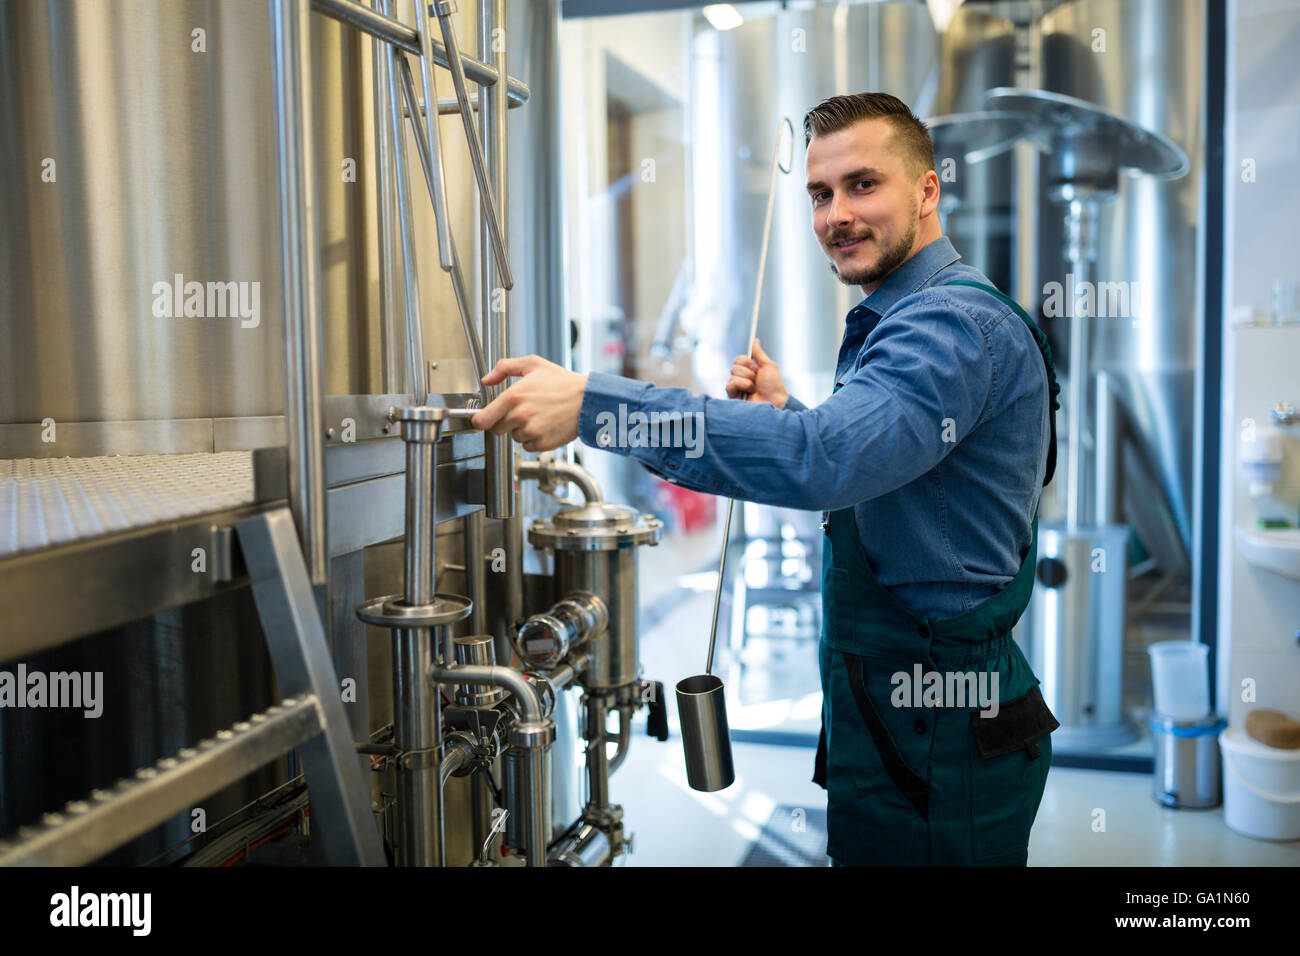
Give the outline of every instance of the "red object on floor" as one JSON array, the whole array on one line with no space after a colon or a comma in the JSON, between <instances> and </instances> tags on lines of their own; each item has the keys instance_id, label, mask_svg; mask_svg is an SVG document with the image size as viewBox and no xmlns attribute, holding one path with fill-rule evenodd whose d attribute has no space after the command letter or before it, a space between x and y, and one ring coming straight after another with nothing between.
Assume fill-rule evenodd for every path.
<instances>
[{"instance_id":1,"label":"red object on floor","mask_svg":"<svg viewBox=\"0 0 1300 956\"><path fill-rule=\"evenodd\" d=\"M697 492L668 482L660 482L660 492L674 515L676 528L689 532L710 527L716 519L716 496Z\"/></svg>"}]
</instances>

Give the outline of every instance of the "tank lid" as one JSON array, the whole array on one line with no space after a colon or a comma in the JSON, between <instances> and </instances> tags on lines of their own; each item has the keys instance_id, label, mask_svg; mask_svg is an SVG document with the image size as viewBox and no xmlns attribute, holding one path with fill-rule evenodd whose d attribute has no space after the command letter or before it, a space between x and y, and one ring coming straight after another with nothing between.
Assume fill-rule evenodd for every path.
<instances>
[{"instance_id":1,"label":"tank lid","mask_svg":"<svg viewBox=\"0 0 1300 956\"><path fill-rule=\"evenodd\" d=\"M643 515L625 506L607 503L588 503L563 509L548 519L535 520L529 527L529 541L536 547L564 550L611 550L624 547L658 543L663 524L652 515Z\"/></svg>"}]
</instances>

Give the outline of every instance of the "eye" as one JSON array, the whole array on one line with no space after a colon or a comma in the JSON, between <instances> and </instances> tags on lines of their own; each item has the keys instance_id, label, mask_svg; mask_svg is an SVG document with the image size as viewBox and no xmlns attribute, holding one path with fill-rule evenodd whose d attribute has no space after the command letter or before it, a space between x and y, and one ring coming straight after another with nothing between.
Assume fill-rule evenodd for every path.
<instances>
[{"instance_id":1,"label":"eye","mask_svg":"<svg viewBox=\"0 0 1300 956\"><path fill-rule=\"evenodd\" d=\"M869 188L875 184L873 180L863 180L858 182L858 187L865 187Z\"/></svg>"},{"instance_id":2,"label":"eye","mask_svg":"<svg viewBox=\"0 0 1300 956\"><path fill-rule=\"evenodd\" d=\"M811 200L813 205L817 205L829 195L827 191L821 191L811 195Z\"/></svg>"}]
</instances>

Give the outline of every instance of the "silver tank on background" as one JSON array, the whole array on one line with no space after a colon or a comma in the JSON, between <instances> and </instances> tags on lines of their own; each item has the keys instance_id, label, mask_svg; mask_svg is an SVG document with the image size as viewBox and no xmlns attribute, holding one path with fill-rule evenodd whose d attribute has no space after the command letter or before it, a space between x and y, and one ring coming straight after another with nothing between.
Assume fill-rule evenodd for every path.
<instances>
[{"instance_id":1,"label":"silver tank on background","mask_svg":"<svg viewBox=\"0 0 1300 956\"><path fill-rule=\"evenodd\" d=\"M719 343L729 368L731 356L749 350L745 338L750 322L773 152L780 118L788 115L796 130L792 173L779 178L758 334L766 351L779 362L788 390L811 407L832 391L835 360L847 311L861 298L859 290L842 285L829 271L829 262L813 234L804 181L803 116L813 105L834 94L875 89L895 94L926 116L938 88L939 40L924 4L873 3L857 5L823 4L806 11L786 11L722 32L706 28L696 36L691 65L694 137L693 200L696 295L710 319L700 335Z\"/></svg>"},{"instance_id":2,"label":"silver tank on background","mask_svg":"<svg viewBox=\"0 0 1300 956\"><path fill-rule=\"evenodd\" d=\"M1116 512L1097 519L1128 521L1165 570L1187 569L1190 565L1197 332L1202 317L1202 275L1197 249L1198 207L1203 175L1204 130L1203 115L1202 0L1146 0L1138 4L1112 0L1083 0L1058 6L1042 19L1042 87L1086 100L1169 137L1185 151L1191 165L1187 176L1170 181L1120 176L1119 197L1101 210L1096 281L1137 283L1138 299L1153 313L1137 322L1124 318L1096 318L1090 323L1092 340L1090 363L1093 373L1104 372L1136 432L1138 452L1120 465L1130 500L1116 503ZM1061 210L1043 198L1039 207L1038 288L1051 281L1065 283L1065 241ZM1104 53L1092 50L1099 35L1107 39Z\"/></svg>"}]
</instances>

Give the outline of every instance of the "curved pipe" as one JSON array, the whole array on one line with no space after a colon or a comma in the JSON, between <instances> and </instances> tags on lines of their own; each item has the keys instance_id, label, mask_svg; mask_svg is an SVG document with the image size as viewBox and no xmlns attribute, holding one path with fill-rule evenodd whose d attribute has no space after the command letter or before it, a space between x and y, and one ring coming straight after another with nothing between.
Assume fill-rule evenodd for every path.
<instances>
[{"instance_id":1,"label":"curved pipe","mask_svg":"<svg viewBox=\"0 0 1300 956\"><path fill-rule=\"evenodd\" d=\"M452 775L471 761L473 755L474 741L465 731L457 731L449 736L450 742L447 750L439 765L440 784L445 785Z\"/></svg>"},{"instance_id":2,"label":"curved pipe","mask_svg":"<svg viewBox=\"0 0 1300 956\"><path fill-rule=\"evenodd\" d=\"M444 666L436 664L428 670L428 678L436 682L489 684L503 688L512 693L520 705L520 717L526 721L542 721L545 716L540 696L536 690L525 678L521 671L498 665L464 665Z\"/></svg>"},{"instance_id":3,"label":"curved pipe","mask_svg":"<svg viewBox=\"0 0 1300 956\"><path fill-rule=\"evenodd\" d=\"M587 503L601 503L603 499L598 485L592 475L580 466L572 463L544 455L536 460L528 460L520 459L516 461L516 475L522 480L537 480L543 491L551 492L555 485L569 480L579 487Z\"/></svg>"},{"instance_id":4,"label":"curved pipe","mask_svg":"<svg viewBox=\"0 0 1300 956\"><path fill-rule=\"evenodd\" d=\"M617 740L616 752L609 762L608 772L611 776L618 768L627 756L630 746L632 707L624 705L617 708L619 716L619 732Z\"/></svg>"}]
</instances>

